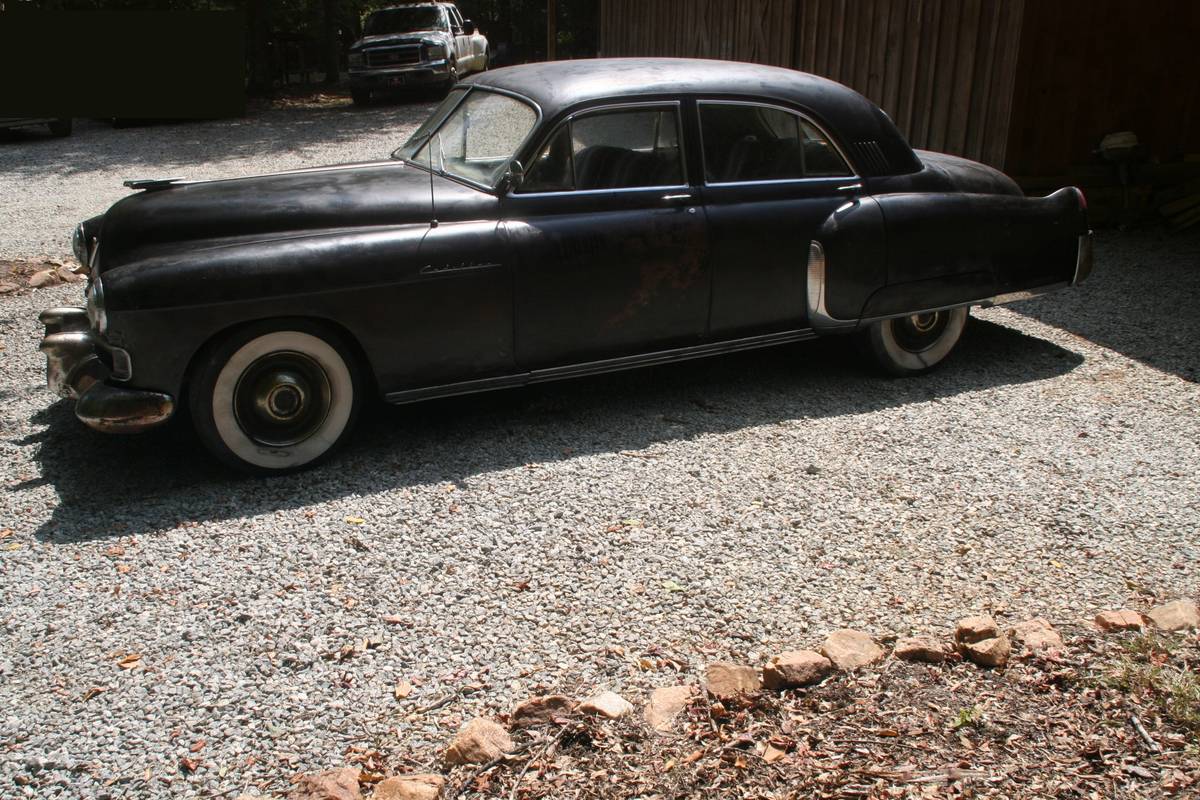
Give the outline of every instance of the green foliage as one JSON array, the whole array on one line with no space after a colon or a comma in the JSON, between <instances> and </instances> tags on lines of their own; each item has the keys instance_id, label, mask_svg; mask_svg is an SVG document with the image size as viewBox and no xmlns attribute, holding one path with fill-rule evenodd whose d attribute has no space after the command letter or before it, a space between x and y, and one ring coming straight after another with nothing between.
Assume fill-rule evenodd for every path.
<instances>
[{"instance_id":1,"label":"green foliage","mask_svg":"<svg viewBox=\"0 0 1200 800\"><path fill-rule=\"evenodd\" d=\"M954 730L958 730L968 726L973 727L978 727L983 723L984 717L983 709L980 706L976 705L969 708L960 709L952 726Z\"/></svg>"}]
</instances>

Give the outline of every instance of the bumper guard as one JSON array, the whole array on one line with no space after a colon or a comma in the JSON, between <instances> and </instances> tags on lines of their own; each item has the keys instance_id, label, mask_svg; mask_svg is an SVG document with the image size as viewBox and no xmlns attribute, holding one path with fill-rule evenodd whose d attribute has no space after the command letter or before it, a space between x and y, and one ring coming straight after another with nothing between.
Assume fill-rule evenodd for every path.
<instances>
[{"instance_id":1,"label":"bumper guard","mask_svg":"<svg viewBox=\"0 0 1200 800\"><path fill-rule=\"evenodd\" d=\"M40 347L47 357L47 383L51 391L63 398L76 400L76 416L89 427L99 431L113 433L134 433L159 425L170 418L174 410L174 400L168 395L156 392L130 389L107 383L112 371L100 357L98 340L92 330L85 309L74 307L49 308L38 316L46 330Z\"/></svg>"}]
</instances>

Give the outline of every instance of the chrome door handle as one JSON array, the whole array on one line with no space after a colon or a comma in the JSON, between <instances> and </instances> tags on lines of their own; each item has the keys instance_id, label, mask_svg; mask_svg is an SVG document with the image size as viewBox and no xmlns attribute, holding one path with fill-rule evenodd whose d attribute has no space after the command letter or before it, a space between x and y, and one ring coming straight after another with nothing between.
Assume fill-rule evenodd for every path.
<instances>
[{"instance_id":1,"label":"chrome door handle","mask_svg":"<svg viewBox=\"0 0 1200 800\"><path fill-rule=\"evenodd\" d=\"M837 191L854 191L863 189L863 184L860 182L856 183L845 185L837 187Z\"/></svg>"},{"instance_id":2,"label":"chrome door handle","mask_svg":"<svg viewBox=\"0 0 1200 800\"><path fill-rule=\"evenodd\" d=\"M660 199L664 202L691 201L690 200L694 199L694 195L690 193L684 193L680 194L671 194L665 195Z\"/></svg>"}]
</instances>

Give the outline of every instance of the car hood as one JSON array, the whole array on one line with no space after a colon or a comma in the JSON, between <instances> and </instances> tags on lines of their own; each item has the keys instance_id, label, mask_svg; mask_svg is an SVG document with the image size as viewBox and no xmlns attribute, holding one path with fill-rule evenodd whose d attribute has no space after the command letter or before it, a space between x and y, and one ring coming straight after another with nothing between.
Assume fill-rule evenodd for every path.
<instances>
[{"instance_id":1,"label":"car hood","mask_svg":"<svg viewBox=\"0 0 1200 800\"><path fill-rule=\"evenodd\" d=\"M386 161L307 169L234 179L177 183L139 192L119 201L105 213L100 229L97 268L100 272L146 257L222 244L318 234L327 231L429 222L433 196L441 220L486 218L481 207L496 198L445 178L400 161Z\"/></svg>"},{"instance_id":2,"label":"car hood","mask_svg":"<svg viewBox=\"0 0 1200 800\"><path fill-rule=\"evenodd\" d=\"M436 30L423 30L398 33L365 36L356 41L350 48L351 51L356 51L364 48L406 44L418 44L426 40L445 41L449 37L444 31Z\"/></svg>"}]
</instances>

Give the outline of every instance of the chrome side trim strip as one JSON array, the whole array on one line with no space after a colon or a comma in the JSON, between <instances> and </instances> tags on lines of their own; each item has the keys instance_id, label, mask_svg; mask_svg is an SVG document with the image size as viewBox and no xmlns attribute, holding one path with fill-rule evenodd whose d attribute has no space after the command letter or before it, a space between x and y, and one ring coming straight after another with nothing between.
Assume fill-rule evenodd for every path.
<instances>
[{"instance_id":1,"label":"chrome side trim strip","mask_svg":"<svg viewBox=\"0 0 1200 800\"><path fill-rule=\"evenodd\" d=\"M550 368L502 376L392 392L384 396L388 403L401 404L464 394L520 387L527 385L671 363L813 339L818 336L814 330L806 328L700 345Z\"/></svg>"}]
</instances>

